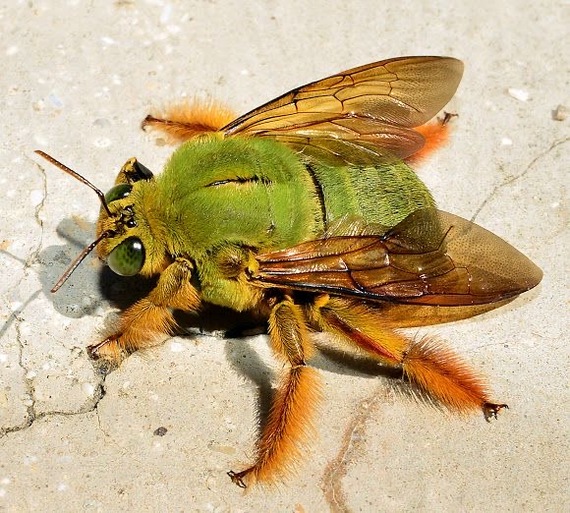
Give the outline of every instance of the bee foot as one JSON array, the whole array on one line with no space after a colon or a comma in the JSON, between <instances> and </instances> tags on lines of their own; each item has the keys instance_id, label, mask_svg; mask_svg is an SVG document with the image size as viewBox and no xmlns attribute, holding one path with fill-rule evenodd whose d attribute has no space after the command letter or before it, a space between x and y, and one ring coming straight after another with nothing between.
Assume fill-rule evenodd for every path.
<instances>
[{"instance_id":1,"label":"bee foot","mask_svg":"<svg viewBox=\"0 0 570 513\"><path fill-rule=\"evenodd\" d=\"M486 420L489 421L497 418L497 414L503 409L507 409L509 408L507 404L484 403L483 410Z\"/></svg>"},{"instance_id":2,"label":"bee foot","mask_svg":"<svg viewBox=\"0 0 570 513\"><path fill-rule=\"evenodd\" d=\"M93 360L107 364L114 368L119 366L122 361L126 358L127 354L118 342L119 335L114 335L96 344L91 345L87 347L87 355Z\"/></svg>"},{"instance_id":3,"label":"bee foot","mask_svg":"<svg viewBox=\"0 0 570 513\"><path fill-rule=\"evenodd\" d=\"M227 472L227 474L231 479L234 484L243 489L247 488L247 486L243 479L250 471L252 469L247 469L247 470L236 473L237 472L231 471Z\"/></svg>"}]
</instances>

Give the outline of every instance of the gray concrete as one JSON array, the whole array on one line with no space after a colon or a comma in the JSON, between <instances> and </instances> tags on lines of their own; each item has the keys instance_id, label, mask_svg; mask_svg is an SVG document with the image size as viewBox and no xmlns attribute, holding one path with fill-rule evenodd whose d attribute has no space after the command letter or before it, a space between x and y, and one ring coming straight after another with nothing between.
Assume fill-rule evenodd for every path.
<instances>
[{"instance_id":1,"label":"gray concrete","mask_svg":"<svg viewBox=\"0 0 570 513\"><path fill-rule=\"evenodd\" d=\"M30 2L5 2L0 8L1 97L0 202L2 209L0 250L0 511L193 511L216 512L275 511L291 512L350 511L569 511L568 480L568 241L570 120L554 120L553 109L570 104L568 32L570 5L560 0L466 2L448 8L448 2L240 1L133 0L98 2L41 0ZM358 64L406 54L453 55L465 61L466 75L450 108L458 113L452 142L418 170L443 208L475 220L513 243L542 267L544 283L507 307L461 323L411 331L419 334L438 333L488 376L497 399L512 407L489 424L482 417L456 418L402 397L390 380L366 368L318 357L315 362L325 380L325 395L318 424L319 435L298 474L272 489L254 488L244 494L224 474L252 456L258 402L268 394L276 367L263 336L232 340L210 335L173 338L156 350L129 358L120 369L104 378L95 371L84 350L113 319L114 308L98 289L100 264L89 258L56 296L48 291L79 249L92 240L99 205L96 195L32 154L37 147L46 150L106 190L123 162L134 154L151 169L159 170L172 150L138 128L149 107L188 96L219 98L241 113L290 88ZM152 433L161 426L168 430L162 437Z\"/></svg>"}]
</instances>

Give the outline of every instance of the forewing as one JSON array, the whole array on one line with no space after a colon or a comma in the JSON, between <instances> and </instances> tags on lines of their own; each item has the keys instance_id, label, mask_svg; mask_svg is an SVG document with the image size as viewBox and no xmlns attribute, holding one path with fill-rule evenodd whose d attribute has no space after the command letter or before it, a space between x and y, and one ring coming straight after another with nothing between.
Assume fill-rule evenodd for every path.
<instances>
[{"instance_id":1,"label":"forewing","mask_svg":"<svg viewBox=\"0 0 570 513\"><path fill-rule=\"evenodd\" d=\"M463 68L461 61L446 57L403 57L378 62L355 68L293 90L240 117L221 130L227 137L239 134L273 138L288 144L297 150L332 163L366 164L380 160L405 158L423 147L423 137L412 129L433 118L453 96L462 76Z\"/></svg>"},{"instance_id":2,"label":"forewing","mask_svg":"<svg viewBox=\"0 0 570 513\"><path fill-rule=\"evenodd\" d=\"M521 253L497 236L477 225L452 214L425 208L415 212L388 232L378 235L333 236L301 244L285 250L258 255L259 268L253 280L279 287L327 293L343 296L354 296L373 301L390 301L409 304L443 306L478 305L503 301L516 296L538 284L542 276L540 269Z\"/></svg>"}]
</instances>

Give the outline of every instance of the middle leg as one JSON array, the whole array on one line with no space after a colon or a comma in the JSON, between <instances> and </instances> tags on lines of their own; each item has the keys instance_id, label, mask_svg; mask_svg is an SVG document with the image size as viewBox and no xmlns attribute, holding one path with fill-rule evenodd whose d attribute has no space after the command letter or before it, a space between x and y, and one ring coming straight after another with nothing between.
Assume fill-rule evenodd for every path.
<instances>
[{"instance_id":1,"label":"middle leg","mask_svg":"<svg viewBox=\"0 0 570 513\"><path fill-rule=\"evenodd\" d=\"M302 309L293 302L291 298L286 297L272 308L269 318L269 334L272 347L277 356L283 361L286 367L280 380L267 420L257 444L257 454L255 462L252 466L240 472L231 471L228 473L234 483L243 488L257 481L270 481L291 466L301 451L302 443L311 436L312 427L311 418L319 397L319 384L316 370L306 365L306 361L313 352L313 345L309 339Z\"/></svg>"}]
</instances>

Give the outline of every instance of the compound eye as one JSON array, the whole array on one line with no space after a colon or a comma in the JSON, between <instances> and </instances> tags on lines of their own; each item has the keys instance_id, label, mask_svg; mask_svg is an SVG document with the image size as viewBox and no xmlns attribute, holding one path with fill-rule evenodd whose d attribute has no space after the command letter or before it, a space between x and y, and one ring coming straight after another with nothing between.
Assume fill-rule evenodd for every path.
<instances>
[{"instance_id":1,"label":"compound eye","mask_svg":"<svg viewBox=\"0 0 570 513\"><path fill-rule=\"evenodd\" d=\"M122 199L128 196L132 189L132 185L128 184L118 184L111 188L105 195L105 200L107 204L117 200Z\"/></svg>"},{"instance_id":2,"label":"compound eye","mask_svg":"<svg viewBox=\"0 0 570 513\"><path fill-rule=\"evenodd\" d=\"M144 246L138 237L129 237L112 250L107 259L106 263L114 273L123 276L133 276L140 272L144 264L145 256Z\"/></svg>"},{"instance_id":3,"label":"compound eye","mask_svg":"<svg viewBox=\"0 0 570 513\"><path fill-rule=\"evenodd\" d=\"M135 172L134 181L145 180L151 180L153 177L153 173L145 166L139 162L135 160L133 167Z\"/></svg>"}]
</instances>

